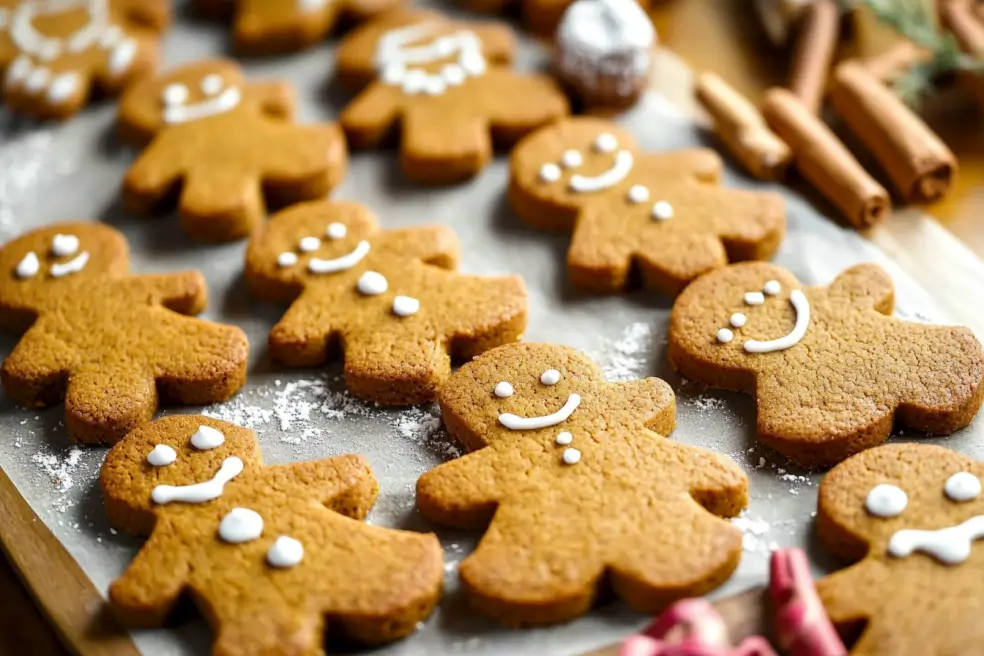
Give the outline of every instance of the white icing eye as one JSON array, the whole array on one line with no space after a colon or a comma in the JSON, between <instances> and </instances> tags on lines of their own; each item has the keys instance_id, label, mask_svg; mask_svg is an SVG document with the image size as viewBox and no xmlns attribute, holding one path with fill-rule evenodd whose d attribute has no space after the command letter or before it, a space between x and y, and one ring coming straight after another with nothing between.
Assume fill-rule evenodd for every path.
<instances>
[{"instance_id":1,"label":"white icing eye","mask_svg":"<svg viewBox=\"0 0 984 656\"><path fill-rule=\"evenodd\" d=\"M618 142L616 137L609 133L603 133L597 137L594 143L594 149L599 152L606 153L613 153L618 147Z\"/></svg>"},{"instance_id":2,"label":"white icing eye","mask_svg":"<svg viewBox=\"0 0 984 656\"><path fill-rule=\"evenodd\" d=\"M976 476L967 472L960 472L953 475L946 481L944 490L947 497L952 500L958 502L964 502L972 500L976 498L980 495L982 487L981 482Z\"/></svg>"},{"instance_id":3,"label":"white icing eye","mask_svg":"<svg viewBox=\"0 0 984 656\"><path fill-rule=\"evenodd\" d=\"M541 181L551 183L560 180L561 176L561 169L555 164L549 163L543 165L540 170L539 176Z\"/></svg>"},{"instance_id":4,"label":"white icing eye","mask_svg":"<svg viewBox=\"0 0 984 656\"><path fill-rule=\"evenodd\" d=\"M211 450L223 444L225 440L223 433L216 429L209 426L200 425L197 432L191 438L191 443L193 447L199 450Z\"/></svg>"},{"instance_id":5,"label":"white icing eye","mask_svg":"<svg viewBox=\"0 0 984 656\"><path fill-rule=\"evenodd\" d=\"M890 518L898 516L907 508L907 495L901 488L890 484L880 484L872 488L866 498L865 506L868 513L874 516L882 518Z\"/></svg>"},{"instance_id":6,"label":"white icing eye","mask_svg":"<svg viewBox=\"0 0 984 656\"><path fill-rule=\"evenodd\" d=\"M763 288L763 290L767 295L774 296L781 292L781 284L775 280L771 280L766 282Z\"/></svg>"},{"instance_id":7,"label":"white icing eye","mask_svg":"<svg viewBox=\"0 0 984 656\"><path fill-rule=\"evenodd\" d=\"M631 203L638 204L648 201L650 196L648 188L641 185L633 185L628 192L628 199Z\"/></svg>"},{"instance_id":8,"label":"white icing eye","mask_svg":"<svg viewBox=\"0 0 984 656\"><path fill-rule=\"evenodd\" d=\"M308 253L318 250L321 246L321 241L316 237L308 236L300 239L298 247L301 252Z\"/></svg>"},{"instance_id":9,"label":"white icing eye","mask_svg":"<svg viewBox=\"0 0 984 656\"><path fill-rule=\"evenodd\" d=\"M564 463L568 465L572 465L576 464L580 461L581 457L580 451L574 448L568 448L564 450L562 458Z\"/></svg>"},{"instance_id":10,"label":"white icing eye","mask_svg":"<svg viewBox=\"0 0 984 656\"><path fill-rule=\"evenodd\" d=\"M168 445L162 444L157 444L146 457L147 463L155 467L161 467L169 465L176 461L177 457L176 451Z\"/></svg>"},{"instance_id":11,"label":"white icing eye","mask_svg":"<svg viewBox=\"0 0 984 656\"><path fill-rule=\"evenodd\" d=\"M744 295L744 300L747 305L753 306L762 305L764 302L764 295L760 292L749 292Z\"/></svg>"},{"instance_id":12,"label":"white icing eye","mask_svg":"<svg viewBox=\"0 0 984 656\"><path fill-rule=\"evenodd\" d=\"M262 517L251 509L236 507L224 516L220 522L218 530L219 537L225 542L233 544L240 544L258 539L262 534L264 523Z\"/></svg>"},{"instance_id":13,"label":"white icing eye","mask_svg":"<svg viewBox=\"0 0 984 656\"><path fill-rule=\"evenodd\" d=\"M278 257L277 262L278 266L284 268L293 266L298 263L298 257L295 253L291 252L282 252Z\"/></svg>"},{"instance_id":14,"label":"white icing eye","mask_svg":"<svg viewBox=\"0 0 984 656\"><path fill-rule=\"evenodd\" d=\"M388 281L384 276L374 271L367 271L358 279L357 286L358 291L364 295L372 296L381 294L386 292L388 288Z\"/></svg>"},{"instance_id":15,"label":"white icing eye","mask_svg":"<svg viewBox=\"0 0 984 656\"><path fill-rule=\"evenodd\" d=\"M560 372L554 369L548 369L541 374L540 381L542 384L550 386L556 385L560 381L561 377Z\"/></svg>"},{"instance_id":16,"label":"white icing eye","mask_svg":"<svg viewBox=\"0 0 984 656\"><path fill-rule=\"evenodd\" d=\"M37 275L40 270L40 263L36 254L32 251L27 253L17 266L15 270L17 277L22 279L31 278Z\"/></svg>"},{"instance_id":17,"label":"white icing eye","mask_svg":"<svg viewBox=\"0 0 984 656\"><path fill-rule=\"evenodd\" d=\"M563 167L568 169L573 168L577 168L583 164L583 155L577 150L570 149L564 152L561 159L561 163Z\"/></svg>"},{"instance_id":18,"label":"white icing eye","mask_svg":"<svg viewBox=\"0 0 984 656\"><path fill-rule=\"evenodd\" d=\"M394 298L392 308L393 313L400 317L408 317L417 313L420 308L420 304L419 300L408 296L399 295Z\"/></svg>"},{"instance_id":19,"label":"white icing eye","mask_svg":"<svg viewBox=\"0 0 984 656\"><path fill-rule=\"evenodd\" d=\"M733 332L729 329L723 328L718 331L716 336L717 340L722 343L728 343L732 341L734 336Z\"/></svg>"},{"instance_id":20,"label":"white icing eye","mask_svg":"<svg viewBox=\"0 0 984 656\"><path fill-rule=\"evenodd\" d=\"M657 220L663 221L668 220L673 218L674 212L672 205L665 201L660 201L655 203L652 210L652 217Z\"/></svg>"},{"instance_id":21,"label":"white icing eye","mask_svg":"<svg viewBox=\"0 0 984 656\"><path fill-rule=\"evenodd\" d=\"M514 393L514 388L509 382L505 381L501 381L495 386L494 391L495 396L501 398L507 398L511 397Z\"/></svg>"},{"instance_id":22,"label":"white icing eye","mask_svg":"<svg viewBox=\"0 0 984 656\"><path fill-rule=\"evenodd\" d=\"M556 438L556 444L564 446L572 444L573 437L570 432L565 431L559 433Z\"/></svg>"},{"instance_id":23,"label":"white icing eye","mask_svg":"<svg viewBox=\"0 0 984 656\"><path fill-rule=\"evenodd\" d=\"M189 95L189 91L185 85L178 83L172 83L165 88L162 95L162 99L165 105L170 106L179 106L185 104Z\"/></svg>"},{"instance_id":24,"label":"white icing eye","mask_svg":"<svg viewBox=\"0 0 984 656\"><path fill-rule=\"evenodd\" d=\"M222 77L216 74L210 74L203 79L200 85L201 91L205 94L211 96L217 95L222 89L224 85Z\"/></svg>"},{"instance_id":25,"label":"white icing eye","mask_svg":"<svg viewBox=\"0 0 984 656\"><path fill-rule=\"evenodd\" d=\"M338 222L331 222L326 231L326 236L333 240L337 240L345 238L347 235L347 228L345 224Z\"/></svg>"},{"instance_id":26,"label":"white icing eye","mask_svg":"<svg viewBox=\"0 0 984 656\"><path fill-rule=\"evenodd\" d=\"M730 324L735 328L740 328L746 325L747 321L746 315L739 313L734 313L730 318Z\"/></svg>"}]
</instances>

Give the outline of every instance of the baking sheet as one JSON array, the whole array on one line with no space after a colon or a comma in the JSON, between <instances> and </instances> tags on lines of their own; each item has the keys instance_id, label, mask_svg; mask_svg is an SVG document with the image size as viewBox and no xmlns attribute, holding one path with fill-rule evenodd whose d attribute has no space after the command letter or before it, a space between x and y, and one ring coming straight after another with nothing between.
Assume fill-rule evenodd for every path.
<instances>
[{"instance_id":1,"label":"baking sheet","mask_svg":"<svg viewBox=\"0 0 984 656\"><path fill-rule=\"evenodd\" d=\"M242 280L243 243L206 247L189 242L173 217L129 217L117 203L119 183L132 154L117 146L112 136L114 108L104 104L63 125L33 125L0 112L0 240L55 221L93 218L118 226L131 242L134 273L202 269L208 281L211 301L205 317L241 325L252 343L249 382L237 399L205 412L257 429L268 464L299 461L358 451L369 458L382 490L371 523L431 531L414 510L413 487L419 474L460 452L444 433L434 407L382 410L347 397L337 372L278 370L265 353L266 335L283 310L251 299ZM529 340L565 343L592 353L615 379L657 375L671 382L678 395L678 427L672 438L726 452L748 471L751 482L751 506L736 523L745 533L743 560L734 577L714 595L727 595L766 581L768 552L773 547L808 546L818 574L831 566L810 540L818 476L805 475L753 441L753 404L749 397L705 391L673 374L664 355L670 300L643 291L619 297L586 296L569 286L564 265L569 235L542 233L526 227L511 214L505 201L506 163L502 156L472 183L445 189L415 189L401 181L395 156L383 153L355 153L349 174L334 197L367 202L388 228L434 222L451 225L462 238L464 271L481 274L522 273L530 294ZM106 449L76 447L67 442L61 406L39 413L21 410L0 394L0 465L101 591L127 566L140 542L113 532L105 520L96 478ZM577 654L618 640L646 621L616 602L564 627L517 632L504 630L469 612L458 590L455 565L471 550L478 535L438 530L446 552L446 595L437 611L412 638L377 651L389 655L448 653ZM873 260L888 268L897 285L899 315L915 320L946 322L930 296L860 235L824 217L830 211L779 187L788 202L789 234L776 260L808 283L826 283L848 265ZM298 87L300 121L324 120L338 114L346 98L330 85L331 44L301 54L247 63L250 76L287 78ZM707 144L703 133L662 98L652 94L622 119L647 150L659 150ZM168 66L223 52L227 44L224 26L199 23L182 17L165 40ZM207 654L210 632L200 620L190 620L172 629L134 633L138 647L146 654ZM980 421L943 443L980 458L984 424ZM527 70L543 64L544 52L524 37L519 65ZM764 187L730 171L726 183L744 187ZM7 354L16 340L0 336L0 355ZM198 408L166 409L166 412L198 412Z\"/></svg>"}]
</instances>

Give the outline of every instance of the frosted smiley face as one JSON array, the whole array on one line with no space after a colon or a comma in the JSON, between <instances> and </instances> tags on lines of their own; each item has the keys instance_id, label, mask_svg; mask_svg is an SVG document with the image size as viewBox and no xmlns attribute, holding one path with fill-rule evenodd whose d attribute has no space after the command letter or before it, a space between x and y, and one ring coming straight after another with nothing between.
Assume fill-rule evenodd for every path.
<instances>
[{"instance_id":1,"label":"frosted smiley face","mask_svg":"<svg viewBox=\"0 0 984 656\"><path fill-rule=\"evenodd\" d=\"M229 80L217 71L203 76L193 88L183 81L172 81L163 88L160 100L162 105L164 122L171 125L184 123L222 114L234 110L241 102L241 93L238 82Z\"/></svg>"},{"instance_id":2,"label":"frosted smiley face","mask_svg":"<svg viewBox=\"0 0 984 656\"><path fill-rule=\"evenodd\" d=\"M198 463L193 462L197 453L208 452L218 449L226 443L226 437L222 430L206 425L199 425L196 430L188 439L186 445L173 445L165 443L155 443L147 452L144 461L151 470L168 470L168 474L179 465L185 464L192 470L187 475L192 481L179 484L159 484L152 488L151 498L154 503L160 505L178 502L189 503L205 503L221 496L224 486L244 471L244 463L241 457L235 456L225 457L211 477L201 480L196 468ZM183 472L174 472L179 478Z\"/></svg>"},{"instance_id":3,"label":"frosted smiley face","mask_svg":"<svg viewBox=\"0 0 984 656\"><path fill-rule=\"evenodd\" d=\"M568 420L581 404L581 397L578 393L572 392L567 395L561 407L552 412L534 416L522 416L511 413L502 413L498 415L498 423L511 431L537 430L556 426ZM581 458L580 450L569 446L573 441L572 432L562 431L557 434L555 441L557 445L566 447L561 456L563 463L570 465L577 464ZM563 374L556 369L545 369L538 378L538 388L548 389L557 386L563 378ZM503 380L497 383L493 390L493 395L499 399L509 399L517 393L511 382Z\"/></svg>"},{"instance_id":4,"label":"frosted smiley face","mask_svg":"<svg viewBox=\"0 0 984 656\"><path fill-rule=\"evenodd\" d=\"M81 248L80 238L73 234L56 233L51 238L49 247L44 251L40 253L34 250L27 251L15 266L13 272L16 278L22 280L31 280L45 276L56 279L74 275L83 271L89 262L91 253Z\"/></svg>"},{"instance_id":5,"label":"frosted smiley face","mask_svg":"<svg viewBox=\"0 0 984 656\"><path fill-rule=\"evenodd\" d=\"M794 290L789 294L789 301L795 313L795 321L793 327L787 334L768 340L745 340L742 345L745 352L755 354L768 353L787 349L799 343L805 335L810 325L811 313L810 305L805 293L800 290ZM732 313L728 321L728 326L720 329L716 335L717 342L721 344L731 343L750 320L754 320L753 309L770 301L768 297L779 297L782 293L782 284L776 280L768 280L760 290L751 290L744 294L745 311Z\"/></svg>"},{"instance_id":6,"label":"frosted smiley face","mask_svg":"<svg viewBox=\"0 0 984 656\"><path fill-rule=\"evenodd\" d=\"M461 30L449 33L438 23L423 22L392 30L384 34L378 41L373 61L381 80L387 85L398 86L408 95L425 94L438 97L454 87L462 85L470 78L481 76L488 69L480 38L473 31Z\"/></svg>"}]
</instances>

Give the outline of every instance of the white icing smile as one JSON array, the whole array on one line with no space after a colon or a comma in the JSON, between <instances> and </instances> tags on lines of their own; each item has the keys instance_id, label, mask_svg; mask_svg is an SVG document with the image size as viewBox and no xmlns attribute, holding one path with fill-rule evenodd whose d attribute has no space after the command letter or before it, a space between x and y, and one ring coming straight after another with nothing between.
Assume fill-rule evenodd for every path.
<instances>
[{"instance_id":1,"label":"white icing smile","mask_svg":"<svg viewBox=\"0 0 984 656\"><path fill-rule=\"evenodd\" d=\"M166 124L180 124L222 114L232 110L238 106L241 98L239 89L232 87L220 93L213 82L207 85L203 82L203 89L212 92L213 98L194 104L186 104L187 94L186 90L183 99L181 93L177 91L181 86L171 85L164 92L163 100L166 105L162 116ZM209 81L215 79L210 76L205 80Z\"/></svg>"},{"instance_id":2,"label":"white icing smile","mask_svg":"<svg viewBox=\"0 0 984 656\"><path fill-rule=\"evenodd\" d=\"M166 485L159 485L154 488L151 495L154 502L162 505L177 501L191 503L202 503L213 500L221 496L225 485L243 471L244 465L242 460L238 457L233 456L225 459L213 478L200 483L176 486Z\"/></svg>"},{"instance_id":3,"label":"white icing smile","mask_svg":"<svg viewBox=\"0 0 984 656\"><path fill-rule=\"evenodd\" d=\"M943 564L953 565L964 562L970 557L973 542L984 537L984 515L978 515L967 520L961 524L933 531L919 530L901 530L894 533L889 542L888 551L890 555L899 558L904 558L918 551L928 554Z\"/></svg>"},{"instance_id":4,"label":"white icing smile","mask_svg":"<svg viewBox=\"0 0 984 656\"><path fill-rule=\"evenodd\" d=\"M804 336L809 326L811 311L809 302L805 294L799 290L793 290L790 295L790 302L796 312L796 319L794 327L787 335L776 339L765 341L749 340L744 343L743 348L750 353L767 353L787 349L798 343Z\"/></svg>"},{"instance_id":5,"label":"white icing smile","mask_svg":"<svg viewBox=\"0 0 984 656\"><path fill-rule=\"evenodd\" d=\"M600 175L594 176L585 176L578 174L572 176L569 183L570 190L580 193L588 193L601 191L612 187L624 181L633 168L634 160L630 151L622 150L616 154L613 166Z\"/></svg>"},{"instance_id":6,"label":"white icing smile","mask_svg":"<svg viewBox=\"0 0 984 656\"><path fill-rule=\"evenodd\" d=\"M500 414L498 418L499 423L511 430L536 430L556 425L568 419L578 407L581 401L580 395L576 393L571 393L562 408L555 412L544 416L536 417L521 417L517 415L508 413Z\"/></svg>"},{"instance_id":7,"label":"white icing smile","mask_svg":"<svg viewBox=\"0 0 984 656\"><path fill-rule=\"evenodd\" d=\"M89 253L84 251L71 260L62 264L56 263L51 265L50 270L51 276L57 278L82 271L86 265L89 259Z\"/></svg>"},{"instance_id":8,"label":"white icing smile","mask_svg":"<svg viewBox=\"0 0 984 656\"><path fill-rule=\"evenodd\" d=\"M420 23L389 31L380 38L374 58L383 83L400 87L408 95L426 94L435 96L444 94L448 88L461 85L470 77L477 77L483 74L487 67L480 39L472 32L467 30L436 38L429 44L410 47L409 45L433 33L439 26L432 23ZM457 54L456 61L444 65L437 73L429 73L423 66L444 60Z\"/></svg>"},{"instance_id":9,"label":"white icing smile","mask_svg":"<svg viewBox=\"0 0 984 656\"><path fill-rule=\"evenodd\" d=\"M327 259L313 258L309 260L307 267L309 272L317 274L322 274L333 273L347 270L358 264L370 251L370 245L368 241L362 240L352 251L345 255L334 259Z\"/></svg>"}]
</instances>

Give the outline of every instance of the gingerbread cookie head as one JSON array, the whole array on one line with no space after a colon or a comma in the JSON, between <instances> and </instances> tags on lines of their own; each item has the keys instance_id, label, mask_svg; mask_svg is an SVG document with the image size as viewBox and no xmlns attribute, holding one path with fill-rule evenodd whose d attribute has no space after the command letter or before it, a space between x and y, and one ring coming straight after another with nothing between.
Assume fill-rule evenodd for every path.
<instances>
[{"instance_id":1,"label":"gingerbread cookie head","mask_svg":"<svg viewBox=\"0 0 984 656\"><path fill-rule=\"evenodd\" d=\"M11 327L22 326L22 319L37 313L49 299L56 297L61 290L99 279L121 277L127 273L129 266L129 250L124 237L117 230L95 221L58 224L32 231L4 245L0 251L0 314L19 319L11 324L3 319L0 324Z\"/></svg>"}]
</instances>

